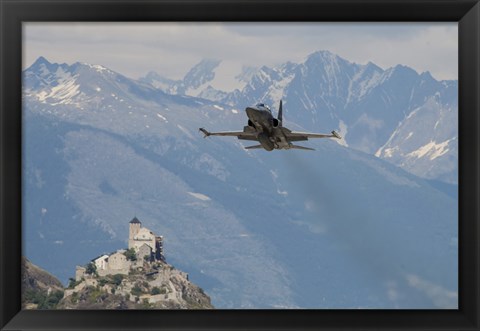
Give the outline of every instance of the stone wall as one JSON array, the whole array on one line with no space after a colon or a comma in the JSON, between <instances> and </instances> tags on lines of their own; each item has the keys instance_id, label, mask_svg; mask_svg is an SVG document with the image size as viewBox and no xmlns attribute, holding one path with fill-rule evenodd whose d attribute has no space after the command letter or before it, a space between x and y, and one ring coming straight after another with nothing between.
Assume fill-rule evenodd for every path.
<instances>
[{"instance_id":1,"label":"stone wall","mask_svg":"<svg viewBox=\"0 0 480 331\"><path fill-rule=\"evenodd\" d=\"M76 281L80 281L81 279L85 277L86 268L80 266L76 266L75 279Z\"/></svg>"},{"instance_id":2,"label":"stone wall","mask_svg":"<svg viewBox=\"0 0 480 331\"><path fill-rule=\"evenodd\" d=\"M127 260L126 256L122 253L118 252L111 255L108 260L107 269L105 270L111 270L109 271L128 269L130 268L131 262Z\"/></svg>"},{"instance_id":3,"label":"stone wall","mask_svg":"<svg viewBox=\"0 0 480 331\"><path fill-rule=\"evenodd\" d=\"M109 275L119 274L128 275L130 270L130 268L125 268L123 269L119 269L109 270L111 269L99 270L97 271L98 275L102 277Z\"/></svg>"}]
</instances>

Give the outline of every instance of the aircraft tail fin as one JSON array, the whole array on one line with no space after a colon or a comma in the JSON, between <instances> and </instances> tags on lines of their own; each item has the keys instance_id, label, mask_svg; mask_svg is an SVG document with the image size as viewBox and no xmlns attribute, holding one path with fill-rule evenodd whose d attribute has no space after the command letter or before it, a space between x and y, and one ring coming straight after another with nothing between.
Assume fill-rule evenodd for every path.
<instances>
[{"instance_id":1,"label":"aircraft tail fin","mask_svg":"<svg viewBox=\"0 0 480 331\"><path fill-rule=\"evenodd\" d=\"M290 147L292 149L308 150L310 150L314 151L316 149L301 146L297 145L295 145L291 144Z\"/></svg>"},{"instance_id":2,"label":"aircraft tail fin","mask_svg":"<svg viewBox=\"0 0 480 331\"><path fill-rule=\"evenodd\" d=\"M252 145L254 146L243 147L246 149L260 149L264 147L261 145Z\"/></svg>"},{"instance_id":3,"label":"aircraft tail fin","mask_svg":"<svg viewBox=\"0 0 480 331\"><path fill-rule=\"evenodd\" d=\"M281 125L283 117L282 102L282 100L280 100L278 115L278 121L280 122L280 126Z\"/></svg>"}]
</instances>

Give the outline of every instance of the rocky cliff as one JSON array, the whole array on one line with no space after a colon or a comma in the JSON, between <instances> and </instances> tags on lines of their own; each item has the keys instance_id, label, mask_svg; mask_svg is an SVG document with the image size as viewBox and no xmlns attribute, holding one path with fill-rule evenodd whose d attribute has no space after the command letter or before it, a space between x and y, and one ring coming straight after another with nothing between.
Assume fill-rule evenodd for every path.
<instances>
[{"instance_id":1,"label":"rocky cliff","mask_svg":"<svg viewBox=\"0 0 480 331\"><path fill-rule=\"evenodd\" d=\"M189 281L187 274L166 263L159 261L152 263L145 263L144 268L132 269L128 275L115 274L102 277L94 273L87 275L79 281L71 279L68 288L64 289L61 283L54 277L24 259L25 263L23 307L27 309L213 309L210 299L203 290Z\"/></svg>"},{"instance_id":2,"label":"rocky cliff","mask_svg":"<svg viewBox=\"0 0 480 331\"><path fill-rule=\"evenodd\" d=\"M102 276L95 274L87 275L80 281L71 280L69 288L65 292L65 296L59 304L57 308L66 309L210 309L214 308L211 303L209 298L202 289L190 282L187 274L162 261L157 261L153 263L144 262L144 268L132 269L128 275L117 274Z\"/></svg>"},{"instance_id":3,"label":"rocky cliff","mask_svg":"<svg viewBox=\"0 0 480 331\"><path fill-rule=\"evenodd\" d=\"M63 296L64 289L62 283L55 277L44 270L33 264L23 256L22 261L22 308L27 309L45 309L54 308L59 301Z\"/></svg>"}]
</instances>

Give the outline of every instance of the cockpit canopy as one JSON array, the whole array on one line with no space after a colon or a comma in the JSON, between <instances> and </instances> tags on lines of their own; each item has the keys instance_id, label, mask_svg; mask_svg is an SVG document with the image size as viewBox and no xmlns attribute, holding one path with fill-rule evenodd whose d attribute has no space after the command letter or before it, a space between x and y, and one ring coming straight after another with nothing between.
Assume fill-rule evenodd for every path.
<instances>
[{"instance_id":1,"label":"cockpit canopy","mask_svg":"<svg viewBox=\"0 0 480 331\"><path fill-rule=\"evenodd\" d=\"M260 109L264 109L270 112L271 112L270 108L263 103L259 103L255 105L257 106L256 107Z\"/></svg>"}]
</instances>

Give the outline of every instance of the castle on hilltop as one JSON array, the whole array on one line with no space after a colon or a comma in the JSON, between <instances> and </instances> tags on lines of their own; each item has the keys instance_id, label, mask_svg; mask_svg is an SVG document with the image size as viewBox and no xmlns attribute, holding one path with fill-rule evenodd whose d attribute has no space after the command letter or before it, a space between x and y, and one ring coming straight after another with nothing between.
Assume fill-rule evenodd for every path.
<instances>
[{"instance_id":1,"label":"castle on hilltop","mask_svg":"<svg viewBox=\"0 0 480 331\"><path fill-rule=\"evenodd\" d=\"M117 274L123 274L127 275L131 269L139 268L143 267L145 262L165 261L163 253L163 236L157 236L150 230L144 227L136 216L129 223L129 229L128 250L122 249L116 251L110 254L104 254L90 261L95 265L95 270L99 276L103 276ZM77 265L75 279L78 281L85 277L87 272L87 268Z\"/></svg>"},{"instance_id":2,"label":"castle on hilltop","mask_svg":"<svg viewBox=\"0 0 480 331\"><path fill-rule=\"evenodd\" d=\"M131 249L133 248L138 254L141 258L147 255L157 260L163 260L163 236L156 236L153 232L146 228L142 226L141 222L135 216L129 223L129 235L128 248Z\"/></svg>"}]
</instances>

